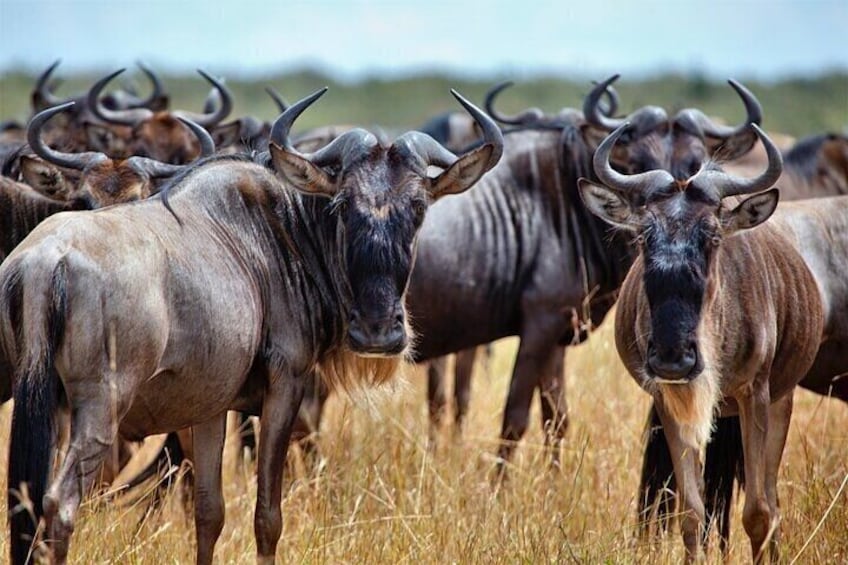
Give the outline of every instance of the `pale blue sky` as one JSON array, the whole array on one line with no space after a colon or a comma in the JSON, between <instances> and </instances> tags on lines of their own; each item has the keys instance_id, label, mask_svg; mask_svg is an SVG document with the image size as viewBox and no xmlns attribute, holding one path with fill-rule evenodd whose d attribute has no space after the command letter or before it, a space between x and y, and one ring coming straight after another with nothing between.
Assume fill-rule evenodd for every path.
<instances>
[{"instance_id":1,"label":"pale blue sky","mask_svg":"<svg viewBox=\"0 0 848 565\"><path fill-rule=\"evenodd\" d=\"M61 56L63 71L114 69L142 59L158 70L190 72L199 67L227 76L257 77L295 67L313 66L345 79L377 74L406 74L422 70L443 70L480 77L505 74L515 78L542 73L563 76L600 77L616 71L632 78L658 72L702 70L714 78L734 77L772 79L794 74L813 75L825 69L848 69L848 0L643 0L446 2L439 0L360 2L344 1L206 1L0 0L0 72L19 66L40 70Z\"/></svg>"}]
</instances>

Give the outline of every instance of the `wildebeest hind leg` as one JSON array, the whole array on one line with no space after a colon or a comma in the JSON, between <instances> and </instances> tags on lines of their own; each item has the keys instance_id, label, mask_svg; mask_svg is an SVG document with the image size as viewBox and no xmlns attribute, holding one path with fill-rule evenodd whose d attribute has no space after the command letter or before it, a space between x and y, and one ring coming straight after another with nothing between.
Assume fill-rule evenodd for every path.
<instances>
[{"instance_id":1,"label":"wildebeest hind leg","mask_svg":"<svg viewBox=\"0 0 848 565\"><path fill-rule=\"evenodd\" d=\"M98 476L106 457L110 455L113 443L116 439L118 426L115 420L118 409L112 405L110 395L96 392L78 395L86 401L74 407L71 425L69 447L65 458L44 499L44 509L47 528L54 560L58 565L66 562L70 538L73 531L76 513L84 495L89 492Z\"/></svg>"},{"instance_id":2,"label":"wildebeest hind leg","mask_svg":"<svg viewBox=\"0 0 848 565\"><path fill-rule=\"evenodd\" d=\"M468 407L470 402L470 393L474 366L477 355L478 348L474 347L459 352L455 355L454 384L455 411L454 418L455 423L454 432L454 437L457 438L461 437L463 424L468 411Z\"/></svg>"},{"instance_id":3,"label":"wildebeest hind leg","mask_svg":"<svg viewBox=\"0 0 848 565\"><path fill-rule=\"evenodd\" d=\"M539 392L540 396L542 425L545 435L545 443L550 452L552 467L559 467L560 459L560 449L568 424L567 408L565 392L565 378L564 374L565 346L557 346L555 352L551 370L543 372L539 384Z\"/></svg>"},{"instance_id":4,"label":"wildebeest hind leg","mask_svg":"<svg viewBox=\"0 0 848 565\"><path fill-rule=\"evenodd\" d=\"M196 565L211 564L215 545L224 525L224 503L222 491L222 461L224 442L226 431L226 412L210 421L192 428L192 433L195 473L194 489L195 523L197 543L196 554Z\"/></svg>"},{"instance_id":5,"label":"wildebeest hind leg","mask_svg":"<svg viewBox=\"0 0 848 565\"><path fill-rule=\"evenodd\" d=\"M429 425L429 445L432 450L436 447L438 437L440 433L444 416L446 411L447 399L445 387L445 377L447 362L447 355L430 360L427 369L428 385L427 389L428 401Z\"/></svg>"},{"instance_id":6,"label":"wildebeest hind leg","mask_svg":"<svg viewBox=\"0 0 848 565\"><path fill-rule=\"evenodd\" d=\"M276 375L270 381L263 403L261 421L258 464L257 495L254 523L257 548L257 563L274 563L276 548L282 530L281 505L283 471L293 424L298 413L306 384L304 376Z\"/></svg>"}]
</instances>

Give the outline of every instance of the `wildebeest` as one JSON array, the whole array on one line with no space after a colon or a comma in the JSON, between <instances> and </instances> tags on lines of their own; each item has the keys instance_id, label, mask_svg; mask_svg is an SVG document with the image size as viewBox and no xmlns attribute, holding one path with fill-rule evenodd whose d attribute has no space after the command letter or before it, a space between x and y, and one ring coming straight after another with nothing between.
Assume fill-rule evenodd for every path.
<instances>
[{"instance_id":1,"label":"wildebeest","mask_svg":"<svg viewBox=\"0 0 848 565\"><path fill-rule=\"evenodd\" d=\"M560 130L573 127L575 123L582 123L582 117L577 110L566 108L554 115L547 115L539 108L531 108L514 115L507 115L497 110L494 104L498 95L514 83L507 81L494 86L486 95L484 105L487 112L492 118L516 131L530 129L545 129ZM454 367L454 434L460 434L469 407L473 368L478 355L478 348L470 348L456 353ZM434 444L446 412L447 400L445 377L447 358L429 360L427 371L428 384L427 389L431 444ZM468 143L468 135L471 130L465 123L468 118L454 112L441 115L429 121L424 127L432 129L432 136L449 147L463 146ZM552 355L554 364L551 370L552 379L544 381L548 385L539 391L543 404L552 405L562 414L565 410L563 371L565 346L558 345ZM611 86L604 91L608 105L600 110L607 115L615 114L620 98ZM565 424L557 425L553 411L542 420L546 429L564 431ZM485 355L491 356L491 346L486 346Z\"/></svg>"},{"instance_id":2,"label":"wildebeest","mask_svg":"<svg viewBox=\"0 0 848 565\"><path fill-rule=\"evenodd\" d=\"M848 194L848 139L836 134L823 134L802 139L785 153L783 173L778 181L783 201ZM815 246L807 246L801 249L805 259L819 280L828 281L821 286L831 295L825 302L828 307L828 339L822 345L813 368L799 383L801 387L821 395L836 397L848 403L848 380L841 377L848 369L842 362L844 348L848 346L848 332L833 318L847 306L841 287L834 284L833 277L816 271L821 265L840 264L840 260L822 256L826 251ZM705 458L704 477L707 512L717 525L722 549L726 547L730 529L730 505L735 477L742 485L744 478L736 462L736 447L741 441L738 418L718 418ZM667 527L674 502L671 493L675 487L672 464L658 413L653 408L648 418L638 499L640 532L646 535L655 519L661 528ZM824 239L833 243L834 250L838 249L839 236L829 235ZM828 225L837 225L833 219L828 219ZM814 200L805 206L816 206ZM788 207L783 204L779 212ZM824 201L819 206L828 206Z\"/></svg>"},{"instance_id":3,"label":"wildebeest","mask_svg":"<svg viewBox=\"0 0 848 565\"><path fill-rule=\"evenodd\" d=\"M770 223L751 231L769 218L777 207L778 191L771 188L783 170L780 153L756 125L751 125L766 147L769 159L768 169L754 179L735 178L706 163L690 179L680 182L664 169L629 176L616 172L609 163L611 150L628 125L624 124L604 141L594 155L594 168L603 185L581 179L581 194L593 213L635 236L640 252L621 288L616 317L616 345L623 362L636 382L654 397L670 450L681 500L681 526L688 562L698 557L706 537L700 454L704 452L716 412L726 415L739 414L742 427L746 497L742 519L757 562L770 550L776 551L778 508L776 481L792 410L792 390L811 367L822 337L824 314L818 285L799 251L799 236L784 225ZM731 196L754 194L729 207L724 199Z\"/></svg>"},{"instance_id":4,"label":"wildebeest","mask_svg":"<svg viewBox=\"0 0 848 565\"><path fill-rule=\"evenodd\" d=\"M255 529L259 562L272 562L281 530L282 469L291 429L303 393L304 377L318 367L331 382L381 382L391 377L409 345L404 296L415 253L415 238L431 201L466 190L499 161L504 143L499 129L485 114L455 93L461 104L478 120L485 134L482 144L458 157L420 132L408 132L386 146L364 129L351 130L313 154L299 153L289 141L289 130L295 119L327 89L322 90L290 107L273 125L267 167L238 156L212 157L178 175L157 198L78 215L59 214L42 223L0 266L0 342L16 370L8 484L19 493L25 482L37 517L45 517L48 544L57 562L65 562L77 507L117 433L132 439L192 426L194 447L197 562L209 563L224 520L220 473L226 410L262 408ZM60 393L72 412L70 449L47 490L53 419ZM15 496L9 495L12 563L25 563L35 527ZM427 176L430 166L442 169L436 176Z\"/></svg>"}]
</instances>

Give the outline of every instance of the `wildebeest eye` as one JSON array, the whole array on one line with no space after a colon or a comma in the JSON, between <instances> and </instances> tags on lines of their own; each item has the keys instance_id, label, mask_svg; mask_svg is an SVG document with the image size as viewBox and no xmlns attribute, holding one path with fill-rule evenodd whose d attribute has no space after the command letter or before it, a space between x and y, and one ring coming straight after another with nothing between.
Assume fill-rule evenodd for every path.
<instances>
[{"instance_id":1,"label":"wildebeest eye","mask_svg":"<svg viewBox=\"0 0 848 565\"><path fill-rule=\"evenodd\" d=\"M719 246L722 240L721 236L719 235L713 235L710 240L712 246L717 247Z\"/></svg>"},{"instance_id":2,"label":"wildebeest eye","mask_svg":"<svg viewBox=\"0 0 848 565\"><path fill-rule=\"evenodd\" d=\"M640 247L643 247L645 242L645 238L643 234L640 234L636 236L635 241L636 245Z\"/></svg>"}]
</instances>

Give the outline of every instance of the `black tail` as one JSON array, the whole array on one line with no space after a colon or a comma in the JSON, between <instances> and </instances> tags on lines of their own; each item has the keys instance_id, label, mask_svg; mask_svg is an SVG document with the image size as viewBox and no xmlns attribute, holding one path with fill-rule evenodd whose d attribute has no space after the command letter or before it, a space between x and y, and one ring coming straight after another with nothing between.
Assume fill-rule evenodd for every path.
<instances>
[{"instance_id":1,"label":"black tail","mask_svg":"<svg viewBox=\"0 0 848 565\"><path fill-rule=\"evenodd\" d=\"M36 296L28 306L32 308L28 325L19 334L22 338L14 391L14 402L8 464L8 512L10 527L10 542L11 564L24 565L30 558L37 527L44 514L43 501L49 478L55 434L55 417L59 387L59 378L54 366L54 354L62 336L66 298L66 279L63 264L60 262L53 274L50 286L43 295ZM16 272L4 280L2 299L8 305L22 305L22 279ZM38 304L39 297L45 299L42 304Z\"/></svg>"},{"instance_id":2,"label":"black tail","mask_svg":"<svg viewBox=\"0 0 848 565\"><path fill-rule=\"evenodd\" d=\"M715 430L707 447L704 470L705 511L709 526L705 529L705 535L709 534L710 528L714 523L719 531L721 553L725 554L727 550L730 530L730 516L734 479L739 481L740 486L744 486L744 470L740 421L738 416L717 419Z\"/></svg>"},{"instance_id":3,"label":"black tail","mask_svg":"<svg viewBox=\"0 0 848 565\"><path fill-rule=\"evenodd\" d=\"M638 531L642 537L649 533L653 516L656 516L657 524L661 531L667 531L669 524L669 520L674 510L674 494L676 486L670 452L656 408L652 405L645 431L646 440L639 488L638 507L639 514Z\"/></svg>"}]
</instances>

